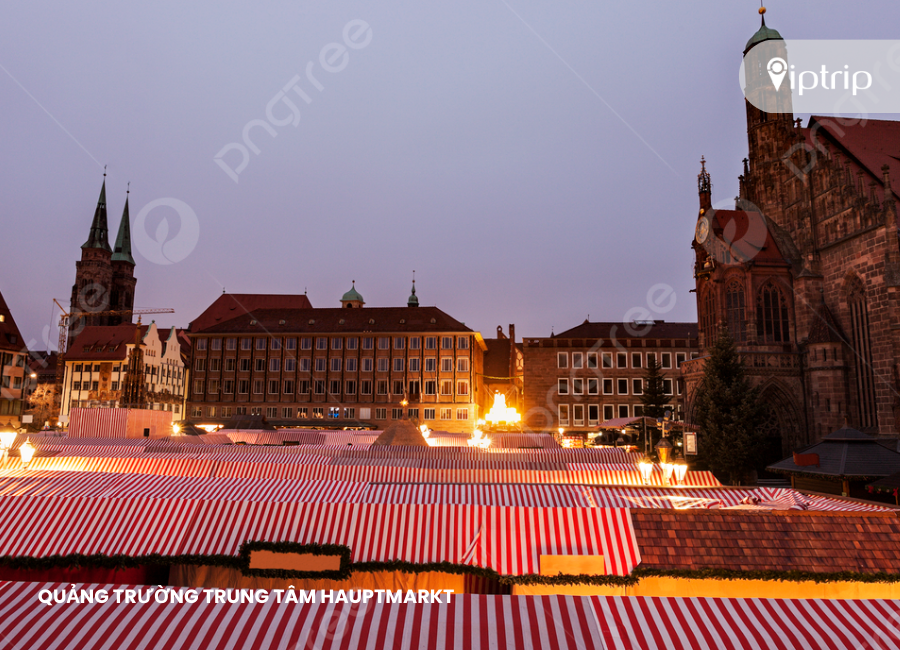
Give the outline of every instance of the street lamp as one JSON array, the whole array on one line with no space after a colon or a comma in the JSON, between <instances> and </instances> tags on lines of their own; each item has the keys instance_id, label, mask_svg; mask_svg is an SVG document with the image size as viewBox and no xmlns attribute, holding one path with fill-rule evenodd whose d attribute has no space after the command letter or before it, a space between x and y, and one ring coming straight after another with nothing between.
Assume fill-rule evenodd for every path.
<instances>
[{"instance_id":1,"label":"street lamp","mask_svg":"<svg viewBox=\"0 0 900 650\"><path fill-rule=\"evenodd\" d=\"M27 442L20 447L20 455L22 463L26 468L29 465L36 451L35 447L30 443L30 438L25 440Z\"/></svg>"},{"instance_id":2,"label":"street lamp","mask_svg":"<svg viewBox=\"0 0 900 650\"><path fill-rule=\"evenodd\" d=\"M2 429L0 429L0 451L2 451L2 461L7 459L9 450L15 441L18 433L8 424Z\"/></svg>"}]
</instances>

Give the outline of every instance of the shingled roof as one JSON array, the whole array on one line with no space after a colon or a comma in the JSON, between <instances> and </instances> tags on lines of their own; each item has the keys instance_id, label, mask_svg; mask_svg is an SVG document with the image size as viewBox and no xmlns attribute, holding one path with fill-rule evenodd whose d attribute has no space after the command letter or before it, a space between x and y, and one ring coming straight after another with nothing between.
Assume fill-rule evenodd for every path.
<instances>
[{"instance_id":1,"label":"shingled roof","mask_svg":"<svg viewBox=\"0 0 900 650\"><path fill-rule=\"evenodd\" d=\"M900 572L900 520L895 513L846 513L810 511L766 512L745 511L733 512L692 510L688 511L633 509L631 515L642 561L639 567L666 570L680 569L687 570L718 569L742 571L804 571L820 573L837 572Z\"/></svg>"},{"instance_id":2,"label":"shingled roof","mask_svg":"<svg viewBox=\"0 0 900 650\"><path fill-rule=\"evenodd\" d=\"M802 450L797 454L809 455L814 454L818 455L819 465L796 465L794 456L770 465L769 470L788 474L832 476L836 478L848 478L869 479L877 477L885 477L900 471L900 453L881 445L875 437L846 426L826 436L818 443Z\"/></svg>"},{"instance_id":3,"label":"shingled roof","mask_svg":"<svg viewBox=\"0 0 900 650\"><path fill-rule=\"evenodd\" d=\"M698 323L668 322L657 320L652 323L592 322L586 320L581 324L568 330L555 334L553 338L572 339L623 339L632 338L655 339L696 339L698 335Z\"/></svg>"},{"instance_id":4,"label":"shingled roof","mask_svg":"<svg viewBox=\"0 0 900 650\"><path fill-rule=\"evenodd\" d=\"M221 322L245 315L255 310L268 309L311 309L312 305L306 295L255 294L234 294L222 293L206 310L190 323L190 332L200 331Z\"/></svg>"},{"instance_id":5,"label":"shingled roof","mask_svg":"<svg viewBox=\"0 0 900 650\"><path fill-rule=\"evenodd\" d=\"M277 309L257 309L199 328L192 322L191 333L263 333L268 334L283 333L324 332L330 333L355 332L472 332L472 330L436 307L390 307L350 309L343 308Z\"/></svg>"},{"instance_id":6,"label":"shingled roof","mask_svg":"<svg viewBox=\"0 0 900 650\"><path fill-rule=\"evenodd\" d=\"M89 360L121 361L127 359L128 345L135 342L135 324L123 324L114 326L86 326L70 345L65 357L65 362ZM146 335L149 326L144 325L140 327L142 342ZM165 339L160 340L165 344Z\"/></svg>"}]
</instances>

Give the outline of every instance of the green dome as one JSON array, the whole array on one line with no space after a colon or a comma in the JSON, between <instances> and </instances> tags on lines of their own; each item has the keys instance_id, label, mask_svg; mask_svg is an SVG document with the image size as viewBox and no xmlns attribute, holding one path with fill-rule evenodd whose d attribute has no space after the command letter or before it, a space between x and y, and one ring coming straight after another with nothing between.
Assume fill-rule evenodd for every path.
<instances>
[{"instance_id":1,"label":"green dome","mask_svg":"<svg viewBox=\"0 0 900 650\"><path fill-rule=\"evenodd\" d=\"M765 41L774 40L783 40L778 31L767 27L763 17L761 27L748 41L745 47L744 54L745 54L754 46Z\"/></svg>"},{"instance_id":2,"label":"green dome","mask_svg":"<svg viewBox=\"0 0 900 650\"><path fill-rule=\"evenodd\" d=\"M342 296L341 301L355 301L364 302L363 297L355 290L355 281L352 288Z\"/></svg>"}]
</instances>

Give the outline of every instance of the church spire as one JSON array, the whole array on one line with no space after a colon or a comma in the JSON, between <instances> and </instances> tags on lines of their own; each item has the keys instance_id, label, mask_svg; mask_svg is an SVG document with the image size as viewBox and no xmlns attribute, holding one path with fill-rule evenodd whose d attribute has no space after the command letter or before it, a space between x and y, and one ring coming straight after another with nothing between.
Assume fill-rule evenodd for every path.
<instances>
[{"instance_id":1,"label":"church spire","mask_svg":"<svg viewBox=\"0 0 900 650\"><path fill-rule=\"evenodd\" d=\"M106 174L104 170L104 179L91 227L88 240L80 247L83 249L101 249L111 252L108 240L107 209L106 208L106 190L105 186Z\"/></svg>"},{"instance_id":2,"label":"church spire","mask_svg":"<svg viewBox=\"0 0 900 650\"><path fill-rule=\"evenodd\" d=\"M419 303L418 299L416 295L415 281L414 274L415 272L413 270L413 274L412 287L411 294L408 299L408 307L418 307Z\"/></svg>"},{"instance_id":3,"label":"church spire","mask_svg":"<svg viewBox=\"0 0 900 650\"><path fill-rule=\"evenodd\" d=\"M126 200L120 225L115 243L112 261L122 261L134 266L135 262L132 255L130 228L129 203L130 184L129 189L126 193Z\"/></svg>"},{"instance_id":4,"label":"church spire","mask_svg":"<svg viewBox=\"0 0 900 650\"><path fill-rule=\"evenodd\" d=\"M712 207L711 200L711 178L709 173L705 167L705 157L701 156L701 170L698 176L698 188L700 204L700 208L706 210L710 209Z\"/></svg>"}]
</instances>

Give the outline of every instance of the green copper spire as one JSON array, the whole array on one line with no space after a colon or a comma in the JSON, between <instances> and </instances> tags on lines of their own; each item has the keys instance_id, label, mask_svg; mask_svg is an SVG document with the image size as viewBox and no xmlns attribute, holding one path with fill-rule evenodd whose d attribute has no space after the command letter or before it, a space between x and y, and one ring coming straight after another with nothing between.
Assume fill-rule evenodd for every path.
<instances>
[{"instance_id":1,"label":"green copper spire","mask_svg":"<svg viewBox=\"0 0 900 650\"><path fill-rule=\"evenodd\" d=\"M104 171L104 179L100 195L92 223L88 240L80 247L83 249L101 249L111 252L108 240L108 232L106 203L105 180L106 174Z\"/></svg>"},{"instance_id":2,"label":"green copper spire","mask_svg":"<svg viewBox=\"0 0 900 650\"><path fill-rule=\"evenodd\" d=\"M771 40L783 40L778 31L766 26L764 15L766 11L765 7L761 7L759 11L761 18L761 28L750 38L745 47L744 54L746 55L752 47L760 43Z\"/></svg>"},{"instance_id":3,"label":"green copper spire","mask_svg":"<svg viewBox=\"0 0 900 650\"><path fill-rule=\"evenodd\" d=\"M411 294L408 299L408 307L418 307L419 303L418 299L416 295L415 282L414 278L412 282L412 287Z\"/></svg>"},{"instance_id":4,"label":"green copper spire","mask_svg":"<svg viewBox=\"0 0 900 650\"><path fill-rule=\"evenodd\" d=\"M112 257L112 261L122 261L134 266L135 262L132 256L128 194L130 194L130 189L126 194L126 200L121 221L116 240Z\"/></svg>"}]
</instances>

